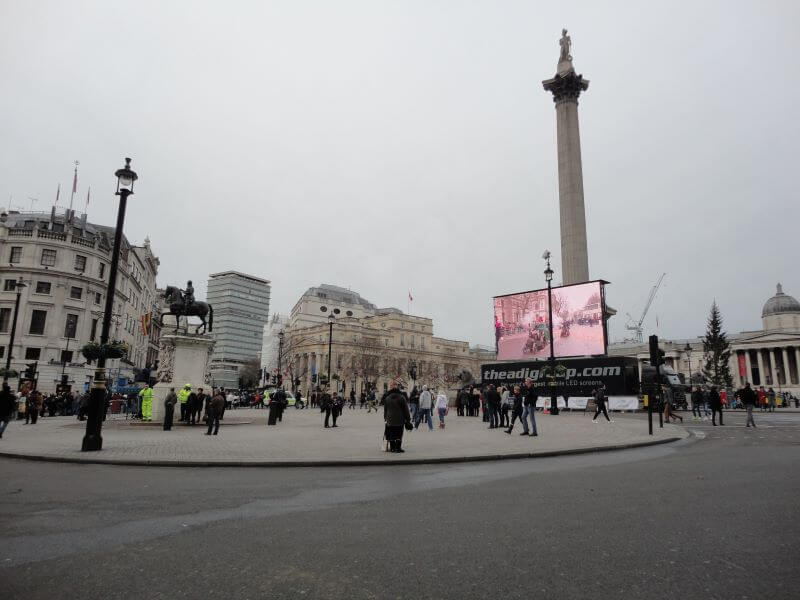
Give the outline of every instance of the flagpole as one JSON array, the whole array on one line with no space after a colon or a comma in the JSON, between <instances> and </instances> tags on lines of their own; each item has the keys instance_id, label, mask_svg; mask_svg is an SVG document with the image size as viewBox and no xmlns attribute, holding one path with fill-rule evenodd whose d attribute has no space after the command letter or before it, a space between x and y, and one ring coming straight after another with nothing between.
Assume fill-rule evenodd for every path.
<instances>
[{"instance_id":1,"label":"flagpole","mask_svg":"<svg viewBox=\"0 0 800 600\"><path fill-rule=\"evenodd\" d=\"M55 205L57 208L59 200L60 196L60 182L58 185L56 198L55 201Z\"/></svg>"},{"instance_id":2,"label":"flagpole","mask_svg":"<svg viewBox=\"0 0 800 600\"><path fill-rule=\"evenodd\" d=\"M79 161L75 159L74 163L75 167L74 168L74 175L73 184L70 202L69 210L72 211L73 205L74 196L77 190L77 172Z\"/></svg>"},{"instance_id":3,"label":"flagpole","mask_svg":"<svg viewBox=\"0 0 800 600\"><path fill-rule=\"evenodd\" d=\"M87 195L85 207L84 215L88 215L88 207L90 199L90 193L91 189L89 185L87 192Z\"/></svg>"}]
</instances>

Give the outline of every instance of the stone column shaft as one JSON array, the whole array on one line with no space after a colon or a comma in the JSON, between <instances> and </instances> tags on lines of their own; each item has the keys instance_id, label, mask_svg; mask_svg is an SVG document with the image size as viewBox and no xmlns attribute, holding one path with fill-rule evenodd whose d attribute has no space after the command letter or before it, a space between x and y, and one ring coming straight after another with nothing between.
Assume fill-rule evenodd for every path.
<instances>
[{"instance_id":1,"label":"stone column shaft","mask_svg":"<svg viewBox=\"0 0 800 600\"><path fill-rule=\"evenodd\" d=\"M759 373L759 385L765 385L765 373L763 357L761 349L757 349L757 362Z\"/></svg>"},{"instance_id":2,"label":"stone column shaft","mask_svg":"<svg viewBox=\"0 0 800 600\"><path fill-rule=\"evenodd\" d=\"M747 382L753 382L752 367L749 350L745 350L745 355L746 371L745 380L742 385Z\"/></svg>"},{"instance_id":3,"label":"stone column shaft","mask_svg":"<svg viewBox=\"0 0 800 600\"><path fill-rule=\"evenodd\" d=\"M783 368L782 368L784 379L784 385L791 385L791 372L789 363L788 358L788 349L785 347L781 348L782 354L782 360Z\"/></svg>"}]
</instances>

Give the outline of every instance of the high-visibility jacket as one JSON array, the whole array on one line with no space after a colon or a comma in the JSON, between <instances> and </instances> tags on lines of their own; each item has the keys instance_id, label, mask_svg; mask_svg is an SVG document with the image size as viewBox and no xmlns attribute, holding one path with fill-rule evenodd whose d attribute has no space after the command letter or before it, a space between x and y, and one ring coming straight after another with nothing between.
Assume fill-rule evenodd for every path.
<instances>
[{"instance_id":1,"label":"high-visibility jacket","mask_svg":"<svg viewBox=\"0 0 800 600\"><path fill-rule=\"evenodd\" d=\"M180 404L186 404L191 393L191 390L187 389L183 387L178 394L178 397Z\"/></svg>"},{"instance_id":2,"label":"high-visibility jacket","mask_svg":"<svg viewBox=\"0 0 800 600\"><path fill-rule=\"evenodd\" d=\"M141 390L138 395L142 401L147 401L152 402L153 396L153 388L147 387Z\"/></svg>"},{"instance_id":3,"label":"high-visibility jacket","mask_svg":"<svg viewBox=\"0 0 800 600\"><path fill-rule=\"evenodd\" d=\"M139 393L139 397L141 401L141 411L143 420L148 420L152 419L153 397L153 389L148 387L143 389Z\"/></svg>"}]
</instances>

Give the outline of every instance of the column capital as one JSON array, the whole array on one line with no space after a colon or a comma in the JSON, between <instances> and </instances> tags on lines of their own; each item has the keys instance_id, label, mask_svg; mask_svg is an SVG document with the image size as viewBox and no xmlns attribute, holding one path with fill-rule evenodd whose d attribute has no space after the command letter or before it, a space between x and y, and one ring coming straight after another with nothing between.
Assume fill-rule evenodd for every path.
<instances>
[{"instance_id":1,"label":"column capital","mask_svg":"<svg viewBox=\"0 0 800 600\"><path fill-rule=\"evenodd\" d=\"M580 93L587 90L589 85L589 81L584 79L582 75L577 74L572 70L562 74L558 73L551 79L542 81L544 89L552 93L554 102L557 105L563 102L577 102Z\"/></svg>"}]
</instances>

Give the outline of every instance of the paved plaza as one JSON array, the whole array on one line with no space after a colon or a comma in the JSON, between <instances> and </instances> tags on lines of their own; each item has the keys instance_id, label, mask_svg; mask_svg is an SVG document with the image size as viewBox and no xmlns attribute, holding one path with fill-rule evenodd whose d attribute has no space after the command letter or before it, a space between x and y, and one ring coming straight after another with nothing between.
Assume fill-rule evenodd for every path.
<instances>
[{"instance_id":1,"label":"paved plaza","mask_svg":"<svg viewBox=\"0 0 800 600\"><path fill-rule=\"evenodd\" d=\"M205 425L176 425L171 432L164 432L159 425L128 421L119 417L110 418L103 427L104 447L101 452L85 453L80 450L85 424L69 417L43 418L35 425L23 425L21 421L12 422L0 443L0 455L20 457L38 457L56 460L165 465L297 465L406 463L511 458L626 447L681 439L687 435L683 428L672 426L656 427L652 437L647 434L646 420L618 414L612 424L601 420L592 424L591 415L578 412L553 416L537 412L538 437L522 436L519 422L510 436L500 430L490 430L480 418L455 416L454 411L446 418L446 429L429 431L423 423L418 430L405 434L404 455L382 452L383 421L381 412L369 414L363 409L345 409L336 428L323 429L323 416L317 409L296 410L290 408L285 412L283 422L276 426L266 427L266 411L245 409L227 411L218 436L205 436Z\"/></svg>"}]
</instances>

